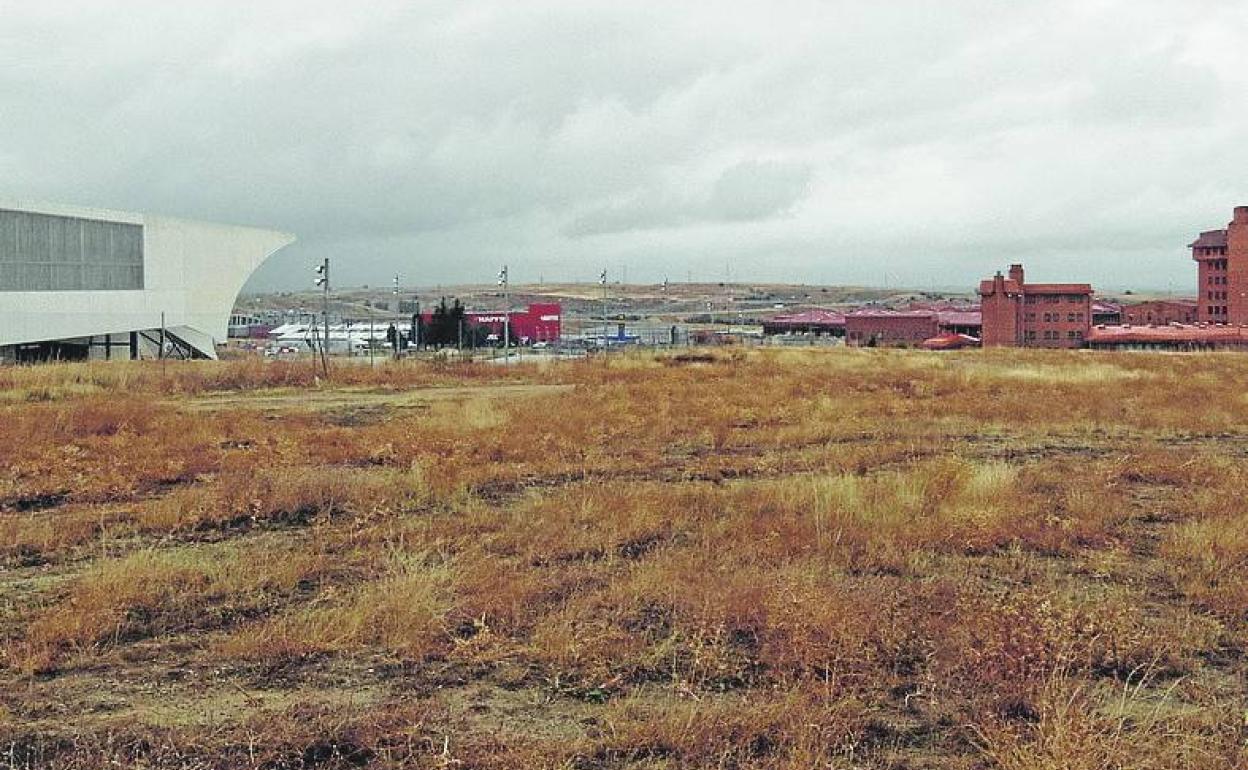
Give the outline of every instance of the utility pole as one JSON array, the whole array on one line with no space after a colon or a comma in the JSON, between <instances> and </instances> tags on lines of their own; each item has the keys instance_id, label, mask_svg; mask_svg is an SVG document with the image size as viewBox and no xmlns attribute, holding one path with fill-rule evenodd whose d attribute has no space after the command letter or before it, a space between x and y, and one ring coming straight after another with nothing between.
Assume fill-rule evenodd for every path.
<instances>
[{"instance_id":1,"label":"utility pole","mask_svg":"<svg viewBox=\"0 0 1248 770\"><path fill-rule=\"evenodd\" d=\"M393 353L395 361L400 358L401 336L400 326L401 316L399 312L399 298L400 276L396 273L393 280L393 293L395 300L395 305L394 328L395 332L393 340Z\"/></svg>"},{"instance_id":2,"label":"utility pole","mask_svg":"<svg viewBox=\"0 0 1248 770\"><path fill-rule=\"evenodd\" d=\"M328 378L327 350L329 342L328 311L330 286L330 261L327 256L321 264L314 269L317 274L314 284L322 289L322 310L321 359L323 375Z\"/></svg>"},{"instance_id":3,"label":"utility pole","mask_svg":"<svg viewBox=\"0 0 1248 770\"><path fill-rule=\"evenodd\" d=\"M510 351L510 313L509 290L509 277L507 264L503 266L498 275L498 285L503 288L504 308L504 341L505 363L509 363Z\"/></svg>"},{"instance_id":4,"label":"utility pole","mask_svg":"<svg viewBox=\"0 0 1248 770\"><path fill-rule=\"evenodd\" d=\"M369 359L370 367L375 366L374 357L374 307L370 297L367 303L369 312L368 331L368 341Z\"/></svg>"},{"instance_id":5,"label":"utility pole","mask_svg":"<svg viewBox=\"0 0 1248 770\"><path fill-rule=\"evenodd\" d=\"M608 302L607 295L608 291L607 284L607 269L603 268L599 278L599 282L602 288L603 343L605 352L609 346L608 319L608 314L607 310Z\"/></svg>"},{"instance_id":6,"label":"utility pole","mask_svg":"<svg viewBox=\"0 0 1248 770\"><path fill-rule=\"evenodd\" d=\"M166 357L165 353L166 349L166 327L165 312L161 311L160 343L159 358L161 362L161 371L162 379L164 378L166 369L165 361Z\"/></svg>"}]
</instances>

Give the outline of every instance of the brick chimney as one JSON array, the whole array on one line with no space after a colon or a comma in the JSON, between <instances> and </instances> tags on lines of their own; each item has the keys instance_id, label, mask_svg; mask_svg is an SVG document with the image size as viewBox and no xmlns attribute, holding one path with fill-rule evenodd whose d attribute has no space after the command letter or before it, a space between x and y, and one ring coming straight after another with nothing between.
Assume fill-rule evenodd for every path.
<instances>
[{"instance_id":1,"label":"brick chimney","mask_svg":"<svg viewBox=\"0 0 1248 770\"><path fill-rule=\"evenodd\" d=\"M1234 209L1234 215L1232 224L1243 225L1248 224L1248 206L1239 206Z\"/></svg>"},{"instance_id":2,"label":"brick chimney","mask_svg":"<svg viewBox=\"0 0 1248 770\"><path fill-rule=\"evenodd\" d=\"M1020 288L1024 282L1024 267L1020 264L1011 264L1009 270L1009 276L1010 280L1016 282Z\"/></svg>"}]
</instances>

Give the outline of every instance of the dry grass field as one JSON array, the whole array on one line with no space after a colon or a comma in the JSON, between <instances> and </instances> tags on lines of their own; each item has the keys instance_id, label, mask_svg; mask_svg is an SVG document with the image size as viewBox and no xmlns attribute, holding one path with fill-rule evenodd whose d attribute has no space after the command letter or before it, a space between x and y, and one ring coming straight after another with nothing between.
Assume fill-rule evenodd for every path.
<instances>
[{"instance_id":1,"label":"dry grass field","mask_svg":"<svg viewBox=\"0 0 1248 770\"><path fill-rule=\"evenodd\" d=\"M30 768L815 768L1065 770L1248 767L1248 357L977 351L951 355L843 350L736 352L508 367L415 363L343 368L323 384L305 363L79 364L0 370L0 767Z\"/></svg>"}]
</instances>

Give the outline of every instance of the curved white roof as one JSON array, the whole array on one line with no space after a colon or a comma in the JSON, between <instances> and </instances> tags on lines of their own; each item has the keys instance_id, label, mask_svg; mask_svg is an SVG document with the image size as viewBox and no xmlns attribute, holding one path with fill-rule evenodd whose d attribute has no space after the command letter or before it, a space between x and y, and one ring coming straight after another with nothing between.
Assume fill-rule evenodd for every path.
<instances>
[{"instance_id":1,"label":"curved white roof","mask_svg":"<svg viewBox=\"0 0 1248 770\"><path fill-rule=\"evenodd\" d=\"M292 234L255 228L192 221L144 214L0 198L0 214L31 214L142 227L142 279L137 288L113 290L69 289L54 282L42 290L0 290L0 346L160 329L162 314L165 328L204 356L215 357L215 343L226 340L229 316L239 292L251 273L269 256L296 240ZM14 242L0 244L0 270L16 270L22 261L48 258L30 256L36 248L30 244L34 236L19 237L0 229L0 238L11 237ZM92 258L89 249L84 249L88 263ZM43 267L32 262L28 267Z\"/></svg>"}]
</instances>

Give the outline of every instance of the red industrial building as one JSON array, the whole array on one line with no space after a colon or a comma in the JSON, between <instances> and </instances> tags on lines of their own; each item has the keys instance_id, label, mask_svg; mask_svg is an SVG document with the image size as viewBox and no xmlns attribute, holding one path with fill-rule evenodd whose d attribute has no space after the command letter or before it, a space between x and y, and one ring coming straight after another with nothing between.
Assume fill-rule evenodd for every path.
<instances>
[{"instance_id":1,"label":"red industrial building","mask_svg":"<svg viewBox=\"0 0 1248 770\"><path fill-rule=\"evenodd\" d=\"M977 338L981 332L981 316L977 306L947 304L939 307L914 307L909 310L896 310L872 307L855 310L845 314L823 310L815 310L776 316L763 322L763 332L768 335L787 334L845 337L847 344L858 346L915 346L930 338L951 334Z\"/></svg>"},{"instance_id":2,"label":"red industrial building","mask_svg":"<svg viewBox=\"0 0 1248 770\"><path fill-rule=\"evenodd\" d=\"M1093 325L1119 325L1122 321L1122 307L1119 303L1112 301L1103 299L1099 300L1094 299L1092 303L1091 313Z\"/></svg>"},{"instance_id":3,"label":"red industrial building","mask_svg":"<svg viewBox=\"0 0 1248 770\"><path fill-rule=\"evenodd\" d=\"M929 339L950 334L977 337L981 332L981 314L976 310L907 310L865 309L846 314L846 340L848 345L863 346L919 346Z\"/></svg>"},{"instance_id":4,"label":"red industrial building","mask_svg":"<svg viewBox=\"0 0 1248 770\"><path fill-rule=\"evenodd\" d=\"M562 312L560 303L535 303L529 305L527 310L510 312L510 324L513 338L525 343L544 342L558 342L561 337L561 326ZM503 338L506 313L495 311L475 311L469 310L464 312L464 318L467 323L487 328L492 335ZM424 322L429 324L433 315L433 310L427 310L421 313Z\"/></svg>"},{"instance_id":5,"label":"red industrial building","mask_svg":"<svg viewBox=\"0 0 1248 770\"><path fill-rule=\"evenodd\" d=\"M812 310L796 313L778 315L762 322L764 335L793 334L808 334L816 336L844 337L846 327L846 316L841 313L823 310Z\"/></svg>"},{"instance_id":6,"label":"red industrial building","mask_svg":"<svg viewBox=\"0 0 1248 770\"><path fill-rule=\"evenodd\" d=\"M1198 303L1193 300L1154 300L1122 306L1120 313L1120 323L1131 325L1151 325L1192 324L1198 322Z\"/></svg>"},{"instance_id":7,"label":"red industrial building","mask_svg":"<svg viewBox=\"0 0 1248 770\"><path fill-rule=\"evenodd\" d=\"M528 305L527 310L510 312L510 321L513 337L526 342L557 342L561 336L561 322L562 316L561 305L557 303L536 303ZM501 336L504 332L505 315L503 313L479 311L467 311L464 316L469 322L489 328L492 334Z\"/></svg>"},{"instance_id":8,"label":"red industrial building","mask_svg":"<svg viewBox=\"0 0 1248 770\"><path fill-rule=\"evenodd\" d=\"M1193 258L1198 264L1198 321L1239 325L1248 324L1248 205L1234 208L1233 218L1226 229L1203 232L1190 246Z\"/></svg>"},{"instance_id":9,"label":"red industrial building","mask_svg":"<svg viewBox=\"0 0 1248 770\"><path fill-rule=\"evenodd\" d=\"M852 312L846 316L846 344L858 346L915 346L939 333L937 315L934 311L901 311L882 309L874 309Z\"/></svg>"},{"instance_id":10,"label":"red industrial building","mask_svg":"<svg viewBox=\"0 0 1248 770\"><path fill-rule=\"evenodd\" d=\"M1010 265L1008 277L998 272L995 277L981 282L979 290L983 325L982 339L984 346L1008 346L1066 348L1081 348L1091 329L1092 305L1092 287L1088 284L1066 283L1026 283L1022 264Z\"/></svg>"}]
</instances>

